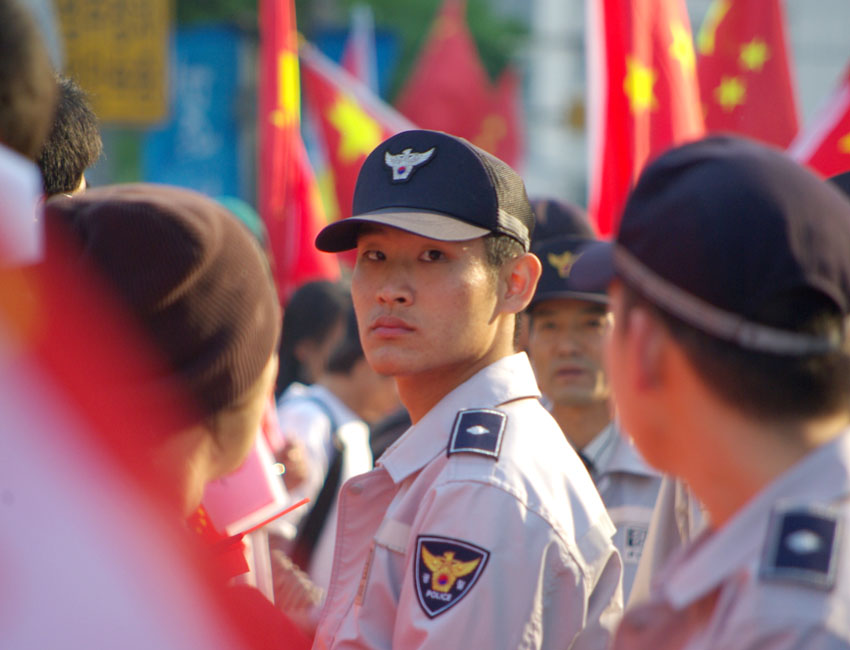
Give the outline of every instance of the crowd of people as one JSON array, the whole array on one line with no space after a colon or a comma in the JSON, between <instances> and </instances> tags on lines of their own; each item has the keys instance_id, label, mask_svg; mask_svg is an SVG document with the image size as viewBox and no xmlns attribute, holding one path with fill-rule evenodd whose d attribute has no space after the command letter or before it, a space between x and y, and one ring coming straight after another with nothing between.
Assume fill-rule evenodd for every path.
<instances>
[{"instance_id":1,"label":"crowd of people","mask_svg":"<svg viewBox=\"0 0 850 650\"><path fill-rule=\"evenodd\" d=\"M106 432L131 446L179 538L205 560L198 572L247 648L572 648L577 649L850 648L850 179L850 173L825 181L771 147L721 134L673 148L646 165L627 201L615 241L599 241L581 208L550 199L529 200L520 174L500 160L457 136L428 130L402 131L383 142L366 158L357 180L351 216L325 226L314 244L324 252L355 251L355 266L344 280L308 282L281 308L262 244L224 205L187 189L142 183L86 188L85 171L102 153L96 118L77 84L53 72L36 27L18 0L0 0L0 235L0 297L7 293L10 270L72 287L67 304L86 294L90 270L107 289L152 358L140 367L118 354L111 381L87 388L119 402L134 425ZM259 434L275 456L269 467L293 503L307 497L309 503L260 528L267 545L248 549L240 536L194 534L209 525L202 504L205 486L239 469ZM15 254L17 225L37 229L45 242L24 262ZM275 593L261 593L250 576L269 566ZM43 194L34 201L28 184L38 168ZM83 385L89 377L85 367L73 367Z\"/></svg>"}]
</instances>

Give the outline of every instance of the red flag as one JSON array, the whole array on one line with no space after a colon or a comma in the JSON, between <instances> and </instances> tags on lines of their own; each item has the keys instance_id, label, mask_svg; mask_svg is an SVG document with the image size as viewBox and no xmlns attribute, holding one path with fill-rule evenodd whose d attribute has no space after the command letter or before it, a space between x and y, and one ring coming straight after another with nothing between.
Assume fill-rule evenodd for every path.
<instances>
[{"instance_id":1,"label":"red flag","mask_svg":"<svg viewBox=\"0 0 850 650\"><path fill-rule=\"evenodd\" d=\"M522 159L524 144L523 120L519 94L520 78L516 69L509 65L503 72L492 95L491 108L481 121L477 135L471 138L472 143L491 153L510 165L517 167Z\"/></svg>"},{"instance_id":2,"label":"red flag","mask_svg":"<svg viewBox=\"0 0 850 650\"><path fill-rule=\"evenodd\" d=\"M587 0L589 26L590 142L591 171L589 201L591 214L602 237L616 234L627 193L647 160L675 144L700 137L704 131L695 72L695 61L688 16L682 0Z\"/></svg>"},{"instance_id":3,"label":"red flag","mask_svg":"<svg viewBox=\"0 0 850 650\"><path fill-rule=\"evenodd\" d=\"M466 0L445 0L433 24L418 60L395 104L400 112L423 128L439 130L472 140L478 136L491 105L491 85L465 20Z\"/></svg>"},{"instance_id":4,"label":"red flag","mask_svg":"<svg viewBox=\"0 0 850 650\"><path fill-rule=\"evenodd\" d=\"M310 280L323 279L336 280L339 276L339 266L335 256L318 251L314 245L315 237L326 222L318 190L300 134L298 57L294 6L292 0L260 0L259 149L258 187L260 214L266 225L269 237L269 246L274 264L274 275L283 305L299 284Z\"/></svg>"},{"instance_id":5,"label":"red flag","mask_svg":"<svg viewBox=\"0 0 850 650\"><path fill-rule=\"evenodd\" d=\"M339 209L339 218L350 216L355 183L365 157L382 141L398 132L411 129L416 127L373 94L369 89L310 45L302 44L300 51L304 87L311 111L318 125L326 159L333 172L334 185Z\"/></svg>"},{"instance_id":6,"label":"red flag","mask_svg":"<svg viewBox=\"0 0 850 650\"><path fill-rule=\"evenodd\" d=\"M707 130L735 132L786 148L798 130L798 118L785 33L783 9L779 0L713 0L697 38L698 60L698 74Z\"/></svg>"},{"instance_id":7,"label":"red flag","mask_svg":"<svg viewBox=\"0 0 850 650\"><path fill-rule=\"evenodd\" d=\"M824 176L828 177L850 170L850 68L849 66L840 85L834 92L824 107L816 114L811 127L801 132L789 148L789 154L796 160L809 166Z\"/></svg>"}]
</instances>

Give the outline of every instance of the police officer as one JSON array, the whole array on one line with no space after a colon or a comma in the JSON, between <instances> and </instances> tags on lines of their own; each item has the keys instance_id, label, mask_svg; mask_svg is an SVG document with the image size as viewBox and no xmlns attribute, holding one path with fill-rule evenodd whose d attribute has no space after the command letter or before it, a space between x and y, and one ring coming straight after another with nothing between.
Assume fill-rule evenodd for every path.
<instances>
[{"instance_id":1,"label":"police officer","mask_svg":"<svg viewBox=\"0 0 850 650\"><path fill-rule=\"evenodd\" d=\"M525 353L513 354L515 315L529 305L540 273L540 261L528 251L533 219L521 178L507 165L461 139L438 132L408 130L379 145L365 161L356 186L352 217L326 227L316 240L319 249L331 252L357 248L351 289L366 359L378 372L393 376L414 425L380 457L373 472L349 480L341 489L334 568L315 647L422 648L604 648L621 611L620 560L610 539L615 530L585 469L544 407Z\"/></svg>"},{"instance_id":2,"label":"police officer","mask_svg":"<svg viewBox=\"0 0 850 650\"><path fill-rule=\"evenodd\" d=\"M623 435L612 416L610 387L603 363L603 343L611 322L605 282L578 290L571 280L571 269L585 246L595 240L585 237L560 237L533 246L533 250L542 262L542 275L528 310L530 321L528 352L537 380L551 413L570 442L585 462L617 530L614 540L624 563L623 599L628 599L662 478L657 471L647 465L629 438Z\"/></svg>"},{"instance_id":3,"label":"police officer","mask_svg":"<svg viewBox=\"0 0 850 650\"><path fill-rule=\"evenodd\" d=\"M607 349L609 371L621 419L649 463L686 481L709 512L709 527L669 563L655 581L649 601L630 609L617 633L614 648L850 648L850 536L846 533L850 510L850 360L845 324L850 308L850 205L840 193L778 152L744 140L714 136L667 152L646 168L628 200L612 255L616 278L610 290L614 327ZM573 272L585 274L582 257Z\"/></svg>"}]
</instances>

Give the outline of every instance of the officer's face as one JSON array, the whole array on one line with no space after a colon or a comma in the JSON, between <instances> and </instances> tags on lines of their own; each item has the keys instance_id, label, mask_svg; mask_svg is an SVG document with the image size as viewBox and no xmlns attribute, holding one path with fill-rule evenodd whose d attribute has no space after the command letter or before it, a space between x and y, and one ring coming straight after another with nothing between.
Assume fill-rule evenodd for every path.
<instances>
[{"instance_id":1,"label":"officer's face","mask_svg":"<svg viewBox=\"0 0 850 650\"><path fill-rule=\"evenodd\" d=\"M605 305L588 301L567 299L555 299L539 302L532 311L528 347L528 352L541 390L545 396L555 404L565 406L587 406L609 399L610 391L603 363L603 344L610 322L610 315Z\"/></svg>"},{"instance_id":2,"label":"officer's face","mask_svg":"<svg viewBox=\"0 0 850 650\"><path fill-rule=\"evenodd\" d=\"M367 360L378 373L396 376L429 376L437 383L454 384L494 361L493 352L497 335L498 303L494 273L486 264L484 245L481 239L459 242L443 242L422 237L389 227L376 226L358 237L357 258L352 281L352 293L362 343Z\"/></svg>"}]
</instances>

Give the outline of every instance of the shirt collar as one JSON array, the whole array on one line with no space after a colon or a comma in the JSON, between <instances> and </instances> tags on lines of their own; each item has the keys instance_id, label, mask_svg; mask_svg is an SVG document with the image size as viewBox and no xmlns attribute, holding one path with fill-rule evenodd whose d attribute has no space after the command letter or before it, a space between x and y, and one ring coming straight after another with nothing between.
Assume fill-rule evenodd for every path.
<instances>
[{"instance_id":1,"label":"shirt collar","mask_svg":"<svg viewBox=\"0 0 850 650\"><path fill-rule=\"evenodd\" d=\"M663 594L674 608L682 609L713 590L733 573L760 555L764 542L769 515L777 502L807 503L829 503L850 494L850 428L835 439L813 451L761 491L720 529L705 531L659 578Z\"/></svg>"},{"instance_id":2,"label":"shirt collar","mask_svg":"<svg viewBox=\"0 0 850 650\"><path fill-rule=\"evenodd\" d=\"M522 352L503 358L484 368L449 393L428 412L419 422L412 426L382 455L376 464L385 468L395 484L424 467L440 454L445 453L452 427L458 411L471 408L493 408L510 401L541 396L532 370L526 354Z\"/></svg>"},{"instance_id":3,"label":"shirt collar","mask_svg":"<svg viewBox=\"0 0 850 650\"><path fill-rule=\"evenodd\" d=\"M591 461L596 472L600 475L617 472L655 477L662 476L659 472L647 464L635 446L631 439L624 435L616 422L612 421L587 445L582 449L582 453Z\"/></svg>"}]
</instances>

